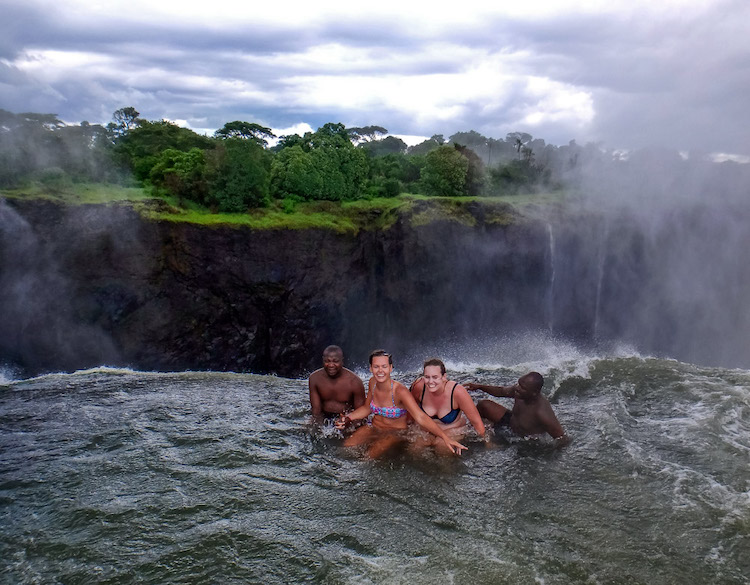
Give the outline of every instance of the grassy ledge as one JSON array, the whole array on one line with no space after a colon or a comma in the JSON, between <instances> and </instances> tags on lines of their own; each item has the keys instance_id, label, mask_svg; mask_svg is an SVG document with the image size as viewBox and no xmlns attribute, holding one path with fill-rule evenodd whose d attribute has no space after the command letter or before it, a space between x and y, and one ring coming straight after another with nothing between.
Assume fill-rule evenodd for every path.
<instances>
[{"instance_id":1,"label":"grassy ledge","mask_svg":"<svg viewBox=\"0 0 750 585\"><path fill-rule=\"evenodd\" d=\"M156 198L143 188L103 184L72 184L52 188L35 184L19 189L0 189L0 198L50 201L66 205L100 204L105 205L129 205L143 217L152 221L184 223L206 226L247 228L259 230L278 229L323 229L343 233L355 233L361 230L385 230L401 219L409 221L412 226L418 227L438 221L452 221L468 226L475 226L480 216L485 224L508 225L516 222L524 210L562 204L567 196L562 192L496 197L431 197L405 193L393 198L378 198L341 202L320 201L296 203L291 210L283 208L281 202L275 201L271 206L246 213L215 213L190 201L179 202L173 198Z\"/></svg>"}]
</instances>

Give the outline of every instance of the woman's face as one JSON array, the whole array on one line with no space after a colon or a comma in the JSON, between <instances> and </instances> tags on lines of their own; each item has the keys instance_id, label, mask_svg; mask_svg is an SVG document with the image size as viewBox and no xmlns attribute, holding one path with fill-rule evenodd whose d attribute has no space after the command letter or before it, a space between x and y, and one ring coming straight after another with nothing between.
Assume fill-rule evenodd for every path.
<instances>
[{"instance_id":1,"label":"woman's face","mask_svg":"<svg viewBox=\"0 0 750 585\"><path fill-rule=\"evenodd\" d=\"M440 366L425 366L423 376L425 382L425 386L427 390L434 393L441 390L445 383L447 377L441 371Z\"/></svg>"},{"instance_id":2,"label":"woman's face","mask_svg":"<svg viewBox=\"0 0 750 585\"><path fill-rule=\"evenodd\" d=\"M394 367L389 362L388 356L377 356L372 359L370 370L377 382L385 382L389 377Z\"/></svg>"}]
</instances>

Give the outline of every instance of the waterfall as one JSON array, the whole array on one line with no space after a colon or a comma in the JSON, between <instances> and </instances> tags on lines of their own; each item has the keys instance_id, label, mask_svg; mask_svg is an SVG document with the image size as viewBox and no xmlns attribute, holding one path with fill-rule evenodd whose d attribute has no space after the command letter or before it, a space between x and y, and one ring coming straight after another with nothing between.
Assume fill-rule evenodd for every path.
<instances>
[{"instance_id":1,"label":"waterfall","mask_svg":"<svg viewBox=\"0 0 750 585\"><path fill-rule=\"evenodd\" d=\"M547 329L551 332L553 332L554 326L554 301L555 271L555 242L552 225L548 222L546 225L548 238L549 271L550 275L547 299Z\"/></svg>"},{"instance_id":2,"label":"waterfall","mask_svg":"<svg viewBox=\"0 0 750 585\"><path fill-rule=\"evenodd\" d=\"M598 252L597 273L597 279L594 316L593 325L593 337L595 340L599 338L599 332L601 309L601 304L602 288L604 277L606 257L606 248L609 230L607 217L605 218Z\"/></svg>"}]
</instances>

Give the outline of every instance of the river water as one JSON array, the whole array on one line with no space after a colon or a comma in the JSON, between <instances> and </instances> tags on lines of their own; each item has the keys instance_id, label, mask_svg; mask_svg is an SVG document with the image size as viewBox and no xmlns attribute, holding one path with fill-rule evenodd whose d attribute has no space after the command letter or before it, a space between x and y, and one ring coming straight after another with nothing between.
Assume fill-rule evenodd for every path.
<instances>
[{"instance_id":1,"label":"river water","mask_svg":"<svg viewBox=\"0 0 750 585\"><path fill-rule=\"evenodd\" d=\"M469 451L460 457L441 457L430 451L397 453L376 462L344 447L336 430L310 426L306 381L267 376L207 372L153 373L105 368L14 381L9 373L0 382L0 577L3 583L313 583L598 584L750 583L750 372L703 367L621 351L597 354L559 345L549 349L555 360L525 361L509 356L489 360L472 354L473 362L447 360L452 379L505 384L532 368L546 375L545 391L573 441L563 449L546 440L519 440L491 433L489 443L468 436ZM395 378L410 383L417 370L396 371Z\"/></svg>"}]
</instances>

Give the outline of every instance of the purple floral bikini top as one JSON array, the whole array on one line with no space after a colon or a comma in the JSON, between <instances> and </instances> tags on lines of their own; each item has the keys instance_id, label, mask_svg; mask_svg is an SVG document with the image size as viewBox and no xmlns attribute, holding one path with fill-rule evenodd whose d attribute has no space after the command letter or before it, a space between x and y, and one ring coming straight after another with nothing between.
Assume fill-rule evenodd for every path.
<instances>
[{"instance_id":1,"label":"purple floral bikini top","mask_svg":"<svg viewBox=\"0 0 750 585\"><path fill-rule=\"evenodd\" d=\"M370 410L372 414L394 419L403 416L407 414L407 410L396 406L393 392L394 384L393 379L391 382L391 396L393 407L383 407L375 405L373 401L370 404Z\"/></svg>"}]
</instances>

